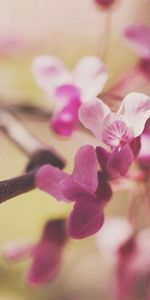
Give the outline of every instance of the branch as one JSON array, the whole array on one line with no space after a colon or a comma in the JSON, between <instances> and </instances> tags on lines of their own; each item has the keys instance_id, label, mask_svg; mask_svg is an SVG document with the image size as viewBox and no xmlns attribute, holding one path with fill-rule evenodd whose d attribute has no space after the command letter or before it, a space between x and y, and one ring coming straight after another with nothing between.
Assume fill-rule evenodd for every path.
<instances>
[{"instance_id":1,"label":"branch","mask_svg":"<svg viewBox=\"0 0 150 300\"><path fill-rule=\"evenodd\" d=\"M30 191L35 188L35 183L34 179L35 171L30 171L32 172L29 172L24 175L10 179L6 180L0 182L0 203L2 203L9 199L24 193Z\"/></svg>"}]
</instances>

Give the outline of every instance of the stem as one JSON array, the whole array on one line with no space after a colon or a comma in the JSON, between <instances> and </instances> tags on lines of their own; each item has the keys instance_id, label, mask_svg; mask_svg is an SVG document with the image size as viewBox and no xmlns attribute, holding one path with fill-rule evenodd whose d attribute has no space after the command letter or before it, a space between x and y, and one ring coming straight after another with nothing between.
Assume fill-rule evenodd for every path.
<instances>
[{"instance_id":1,"label":"stem","mask_svg":"<svg viewBox=\"0 0 150 300\"><path fill-rule=\"evenodd\" d=\"M101 57L105 62L107 57L109 46L110 36L111 32L112 16L112 11L110 8L106 13L106 15L105 26L103 36L103 41L102 45L103 45L101 53Z\"/></svg>"},{"instance_id":2,"label":"stem","mask_svg":"<svg viewBox=\"0 0 150 300\"><path fill-rule=\"evenodd\" d=\"M9 138L16 144L17 144L22 151L29 156L33 154L36 150L43 147L42 143L31 134L11 113L3 109L1 109L0 112L0 126L4 131Z\"/></svg>"},{"instance_id":3,"label":"stem","mask_svg":"<svg viewBox=\"0 0 150 300\"><path fill-rule=\"evenodd\" d=\"M10 179L6 180L0 182L0 203L2 203L9 199L24 193L30 191L35 188L35 183L34 179L35 171L31 171L33 172L29 172L24 175Z\"/></svg>"},{"instance_id":4,"label":"stem","mask_svg":"<svg viewBox=\"0 0 150 300\"><path fill-rule=\"evenodd\" d=\"M129 92L130 92L140 87L138 86L142 86L143 83L145 83L145 78L139 67L139 64L137 64L130 70L123 75L109 90L108 93L116 94L121 95L123 96Z\"/></svg>"},{"instance_id":5,"label":"stem","mask_svg":"<svg viewBox=\"0 0 150 300\"><path fill-rule=\"evenodd\" d=\"M41 141L39 140L34 136L21 124L19 120L15 117L8 111L4 109L0 109L0 126L3 130L6 135L27 155L31 158L31 164L34 159L34 167L38 166L44 163L51 163L51 164L60 168L64 168L65 162L61 155L58 154L53 148L46 145Z\"/></svg>"},{"instance_id":6,"label":"stem","mask_svg":"<svg viewBox=\"0 0 150 300\"><path fill-rule=\"evenodd\" d=\"M21 103L16 103L12 104L5 101L5 105L2 103L0 103L0 110L1 108L1 107L5 109L11 113L16 114L22 114L29 117L30 119L31 117L33 121L34 119L42 121L48 120L47 121L52 117L52 111L49 111L40 107L33 105L27 104L29 103L25 103L19 104Z\"/></svg>"}]
</instances>

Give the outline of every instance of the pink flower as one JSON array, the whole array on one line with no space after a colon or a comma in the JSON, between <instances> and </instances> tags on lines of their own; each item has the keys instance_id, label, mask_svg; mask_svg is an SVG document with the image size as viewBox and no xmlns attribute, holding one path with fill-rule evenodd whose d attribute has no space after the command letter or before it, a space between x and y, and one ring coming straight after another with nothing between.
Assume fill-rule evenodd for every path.
<instances>
[{"instance_id":1,"label":"pink flower","mask_svg":"<svg viewBox=\"0 0 150 300\"><path fill-rule=\"evenodd\" d=\"M78 122L78 110L81 103L87 101L97 95L102 89L107 79L107 75L105 67L101 60L99 58L92 56L87 56L82 58L78 63L73 71L69 72L61 61L55 57L51 56L40 56L35 59L33 63L33 72L35 76L37 83L44 91L48 96L50 98L55 100L56 110L52 119L51 124L55 132L62 135L67 136L71 135L76 126Z\"/></svg>"},{"instance_id":2,"label":"pink flower","mask_svg":"<svg viewBox=\"0 0 150 300\"><path fill-rule=\"evenodd\" d=\"M3 248L3 254L6 259L11 262L18 261L27 257L32 257L32 263L30 268L27 274L27 280L30 284L39 285L45 284L49 281L53 280L58 273L60 269L62 258L62 252L66 241L65 224L64 220L52 220L46 223L43 233L40 241L35 244L26 241L18 243L10 243Z\"/></svg>"},{"instance_id":3,"label":"pink flower","mask_svg":"<svg viewBox=\"0 0 150 300\"><path fill-rule=\"evenodd\" d=\"M139 65L140 69L146 76L150 77L150 28L144 25L140 24L133 24L127 26L124 31L124 36L130 45L140 57L140 60Z\"/></svg>"},{"instance_id":4,"label":"pink flower","mask_svg":"<svg viewBox=\"0 0 150 300\"><path fill-rule=\"evenodd\" d=\"M150 115L150 98L145 95L137 93L130 93L123 100L119 109L116 113L110 111L109 107L97 98L91 102L82 104L79 110L79 117L82 124L91 131L97 138L101 142L102 142L111 147L112 152L108 152L101 147L97 147L97 152L98 158L100 165L105 163L105 173L107 173L107 179L113 179L118 178L126 175L130 166L137 156L140 150L140 136L143 132L146 121ZM105 156L105 158L101 157Z\"/></svg>"},{"instance_id":5,"label":"pink flower","mask_svg":"<svg viewBox=\"0 0 150 300\"><path fill-rule=\"evenodd\" d=\"M143 132L146 121L150 115L150 98L144 94L136 93L129 93L123 100L119 109L116 113L110 111L109 107L97 98L91 102L82 104L79 111L79 116L80 120L84 126L90 130L97 138L101 142L111 147L112 150L117 149L119 150L128 143L129 144L134 138L139 136Z\"/></svg>"},{"instance_id":6,"label":"pink flower","mask_svg":"<svg viewBox=\"0 0 150 300\"><path fill-rule=\"evenodd\" d=\"M150 248L150 231L148 228L143 230L136 235L135 235L132 227L126 219L120 218L113 218L106 221L101 231L98 235L98 243L104 254L114 262L116 266L116 287L115 291L117 300L136 299L138 293L144 282L146 283L145 288L142 299L150 299L146 297L149 295L150 284L149 280L150 264L150 258L149 254Z\"/></svg>"},{"instance_id":7,"label":"pink flower","mask_svg":"<svg viewBox=\"0 0 150 300\"><path fill-rule=\"evenodd\" d=\"M55 197L58 200L63 200L67 202L74 202L74 206L72 211L67 221L67 230L69 235L75 239L79 239L87 237L94 234L102 227L104 219L103 210L107 202L110 198L112 194L110 187L108 191L103 192L108 185L104 185L106 181L102 181L98 174L97 169L97 159L95 151L93 147L89 145L87 145L80 148L75 156L75 160L73 173L69 175L59 169L49 165L46 165L40 168L37 172L35 182L36 180L36 186L41 189Z\"/></svg>"}]
</instances>

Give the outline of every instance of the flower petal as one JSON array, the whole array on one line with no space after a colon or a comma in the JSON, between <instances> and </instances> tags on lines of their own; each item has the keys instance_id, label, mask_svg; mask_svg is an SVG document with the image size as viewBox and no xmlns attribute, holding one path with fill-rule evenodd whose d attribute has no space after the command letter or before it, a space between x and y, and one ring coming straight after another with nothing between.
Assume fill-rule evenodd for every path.
<instances>
[{"instance_id":1,"label":"flower petal","mask_svg":"<svg viewBox=\"0 0 150 300\"><path fill-rule=\"evenodd\" d=\"M73 176L71 176L61 181L62 190L65 197L71 201L80 202L86 197L90 198L89 197L89 191L88 187L73 180Z\"/></svg>"},{"instance_id":2,"label":"flower petal","mask_svg":"<svg viewBox=\"0 0 150 300\"><path fill-rule=\"evenodd\" d=\"M68 234L73 238L77 239L81 239L92 235L96 233L102 226L104 221L104 217L103 212L99 205L90 198L86 197L84 201L80 202L81 203L76 202L72 212L71 213L67 222L67 226Z\"/></svg>"},{"instance_id":3,"label":"flower petal","mask_svg":"<svg viewBox=\"0 0 150 300\"><path fill-rule=\"evenodd\" d=\"M104 207L111 198L112 196L112 190L106 174L103 171L98 173L98 179L99 183L96 191L96 195L98 199L99 203L103 204L101 203L103 202Z\"/></svg>"},{"instance_id":4,"label":"flower petal","mask_svg":"<svg viewBox=\"0 0 150 300\"><path fill-rule=\"evenodd\" d=\"M103 63L98 57L92 56L86 56L81 59L78 63L73 73L74 79L75 84L81 89L82 95L82 100L85 101L92 98L98 94L103 88L106 81L108 77L106 70L106 69Z\"/></svg>"},{"instance_id":5,"label":"flower petal","mask_svg":"<svg viewBox=\"0 0 150 300\"><path fill-rule=\"evenodd\" d=\"M67 178L68 176L66 173L59 169L50 165L45 165L38 169L38 170L35 177L35 183L38 188L48 193L54 197L58 200L62 200L66 201L67 200L63 194L62 189L60 183L63 179Z\"/></svg>"},{"instance_id":6,"label":"flower petal","mask_svg":"<svg viewBox=\"0 0 150 300\"><path fill-rule=\"evenodd\" d=\"M55 94L55 98L61 102L58 104L62 104L60 103L64 104L62 105L72 103L72 106L79 106L80 103L81 105L80 98L80 90L74 85L70 83L61 85L60 84L57 88L56 86Z\"/></svg>"},{"instance_id":7,"label":"flower petal","mask_svg":"<svg viewBox=\"0 0 150 300\"><path fill-rule=\"evenodd\" d=\"M85 188L92 192L95 192L96 189L98 184L97 173L97 159L95 150L91 145L87 145L82 147L77 151L75 158L74 167L74 169L72 174L73 180L82 185L86 187Z\"/></svg>"},{"instance_id":8,"label":"flower petal","mask_svg":"<svg viewBox=\"0 0 150 300\"><path fill-rule=\"evenodd\" d=\"M109 157L110 159L111 153L107 151L102 147L98 146L97 148L96 146L96 150L97 158L101 168L102 168L103 171L107 172L107 164Z\"/></svg>"},{"instance_id":9,"label":"flower petal","mask_svg":"<svg viewBox=\"0 0 150 300\"><path fill-rule=\"evenodd\" d=\"M18 241L9 242L3 246L2 250L2 254L3 256L6 260L14 262L22 259L31 254L33 249L33 243L32 245L31 241L25 240L20 240L17 242Z\"/></svg>"},{"instance_id":10,"label":"flower petal","mask_svg":"<svg viewBox=\"0 0 150 300\"><path fill-rule=\"evenodd\" d=\"M137 158L140 163L144 166L148 168L150 168L150 135L146 133L145 133L141 135L141 148L139 154Z\"/></svg>"},{"instance_id":11,"label":"flower petal","mask_svg":"<svg viewBox=\"0 0 150 300\"><path fill-rule=\"evenodd\" d=\"M62 84L63 83L72 81L71 75L67 70L64 65L62 61L57 58L53 56L43 55L45 56L39 56L34 59L32 67L33 73L36 79L38 85L42 88L50 92L53 89L61 83Z\"/></svg>"},{"instance_id":12,"label":"flower petal","mask_svg":"<svg viewBox=\"0 0 150 300\"><path fill-rule=\"evenodd\" d=\"M82 104L79 110L79 118L84 127L88 129L96 136L98 140L101 140L102 128L103 121L106 116L110 113L110 111L109 107L100 100L101 99L95 98L94 100L88 103L86 103Z\"/></svg>"},{"instance_id":13,"label":"flower petal","mask_svg":"<svg viewBox=\"0 0 150 300\"><path fill-rule=\"evenodd\" d=\"M132 127L133 128L135 137L141 134L144 129L145 124L147 120L150 116L150 98L146 95L139 93L131 93L127 95L122 102L119 111L118 109L118 114L120 114L124 116L126 120L127 125Z\"/></svg>"},{"instance_id":14,"label":"flower petal","mask_svg":"<svg viewBox=\"0 0 150 300\"><path fill-rule=\"evenodd\" d=\"M132 130L129 128L127 126L125 122L123 117L114 113L110 113L104 120L103 125L103 129L102 138L103 142L111 147L118 147L123 145L126 143L131 141L134 136Z\"/></svg>"},{"instance_id":15,"label":"flower petal","mask_svg":"<svg viewBox=\"0 0 150 300\"><path fill-rule=\"evenodd\" d=\"M62 249L58 246L53 243L43 242L41 243L35 247L33 254L33 261L30 269L27 275L27 280L30 284L37 285L41 285L46 283L49 281L53 280L59 271L60 270L61 260Z\"/></svg>"},{"instance_id":16,"label":"flower petal","mask_svg":"<svg viewBox=\"0 0 150 300\"><path fill-rule=\"evenodd\" d=\"M64 136L71 136L73 132L77 126L78 122L78 106L73 105L69 104L70 105L65 106L61 109L54 113L50 123L54 131L58 134Z\"/></svg>"},{"instance_id":17,"label":"flower petal","mask_svg":"<svg viewBox=\"0 0 150 300\"><path fill-rule=\"evenodd\" d=\"M109 160L108 159L107 168L109 176L113 179L116 179L121 176L125 176L127 174L128 170L135 158L133 153L131 149L129 144L124 144L126 145L122 147L120 151L116 150L113 152Z\"/></svg>"},{"instance_id":18,"label":"flower petal","mask_svg":"<svg viewBox=\"0 0 150 300\"><path fill-rule=\"evenodd\" d=\"M124 30L124 35L127 40L130 44L133 49L143 58L150 58L150 28L142 24L130 24L132 25L128 25Z\"/></svg>"}]
</instances>

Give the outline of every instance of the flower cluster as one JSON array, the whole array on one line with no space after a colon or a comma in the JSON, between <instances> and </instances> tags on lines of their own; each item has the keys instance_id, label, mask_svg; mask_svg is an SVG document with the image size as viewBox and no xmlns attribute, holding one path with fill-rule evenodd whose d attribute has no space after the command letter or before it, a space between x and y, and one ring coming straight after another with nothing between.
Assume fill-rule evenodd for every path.
<instances>
[{"instance_id":1,"label":"flower cluster","mask_svg":"<svg viewBox=\"0 0 150 300\"><path fill-rule=\"evenodd\" d=\"M146 280L145 294L140 299L150 300L150 285L149 281L150 267L149 255L150 251L150 228L143 229L143 224L138 224L139 212L136 212L135 205L140 200L143 206L145 205L150 219L150 189L149 185L150 173L150 97L135 90L131 92L129 87L133 79L139 79L141 74L147 82L150 77L150 28L140 24L131 24L124 29L123 36L139 56L138 61L125 77L120 78L114 86L106 89L105 93L101 93L108 78L107 69L102 59L97 56L90 55L81 58L72 71L69 71L62 61L55 56L47 55L39 56L34 59L32 66L33 75L39 88L43 91L45 95L55 105L50 117L50 126L58 136L69 137L73 134L74 130L81 130L87 134L93 134L95 138L83 143L76 151L73 169L71 173L66 172L66 158L62 158L54 149L34 137L13 115L13 109L3 106L0 110L0 126L5 132L28 156L28 161L24 175L0 182L0 203L35 188L46 192L58 201L62 201L71 206L71 212L64 218L52 219L46 222L40 238L37 242L22 241L5 245L2 252L4 258L8 261L14 262L27 258L31 258L31 264L26 277L29 284L36 285L42 285L54 279L60 270L62 262L64 248L69 239L83 239L97 234L98 243L111 262L115 256L115 294L117 300L139 299L136 296L137 287ZM128 215L128 221L120 218L105 221L105 207L109 204L116 192L115 187L120 187L122 182L131 183L136 186L136 192L131 190L131 202ZM97 7L108 10L106 29L107 35L103 45L108 47L108 39L110 32L110 18L116 0L93 0ZM15 50L17 43L16 39L5 40L2 46L8 43L11 51ZM110 99L112 93L114 104L119 99L120 108L116 109L111 108Z\"/></svg>"},{"instance_id":2,"label":"flower cluster","mask_svg":"<svg viewBox=\"0 0 150 300\"><path fill-rule=\"evenodd\" d=\"M90 56L84 57L80 60L72 72L69 72L62 62L55 57L51 56L41 56L36 58L33 63L33 72L35 76L38 86L42 88L45 93L50 99L55 101L56 109L50 122L52 127L55 132L63 136L70 136L76 127L78 123L78 110L81 104L91 99L99 93L103 88L108 76L104 65L102 61L98 58L94 56Z\"/></svg>"}]
</instances>

